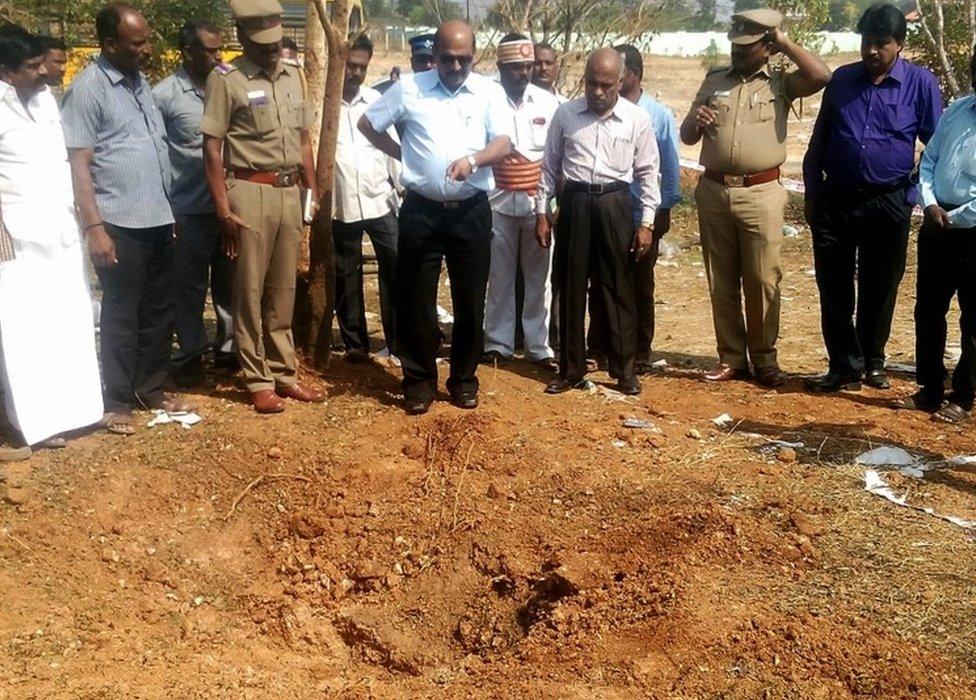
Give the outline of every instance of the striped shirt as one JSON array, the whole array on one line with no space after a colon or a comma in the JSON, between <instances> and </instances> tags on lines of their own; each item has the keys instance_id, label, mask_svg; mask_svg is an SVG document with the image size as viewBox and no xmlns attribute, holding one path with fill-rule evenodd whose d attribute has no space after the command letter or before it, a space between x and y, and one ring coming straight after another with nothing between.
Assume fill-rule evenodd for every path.
<instances>
[{"instance_id":1,"label":"striped shirt","mask_svg":"<svg viewBox=\"0 0 976 700\"><path fill-rule=\"evenodd\" d=\"M602 118L590 110L585 97L564 103L555 112L547 137L541 182L537 199L537 214L545 213L548 199L555 191L555 184L560 181L573 181L592 184L607 184L615 182L639 182L641 222L652 222L661 201L660 183L660 162L657 143L648 112L623 98L619 98L609 114Z\"/></svg>"},{"instance_id":2,"label":"striped shirt","mask_svg":"<svg viewBox=\"0 0 976 700\"><path fill-rule=\"evenodd\" d=\"M94 152L91 171L99 213L105 222L124 228L149 228L174 223L168 196L171 176L165 126L156 106L148 83L143 75L127 76L101 55L82 71L65 93L62 110L67 149L90 149Z\"/></svg>"}]
</instances>

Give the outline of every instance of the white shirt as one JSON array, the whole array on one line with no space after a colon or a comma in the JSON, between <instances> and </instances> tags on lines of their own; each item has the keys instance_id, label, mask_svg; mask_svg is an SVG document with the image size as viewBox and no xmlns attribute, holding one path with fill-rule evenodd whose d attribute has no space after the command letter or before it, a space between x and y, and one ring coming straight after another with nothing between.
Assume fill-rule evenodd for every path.
<instances>
[{"instance_id":1,"label":"white shirt","mask_svg":"<svg viewBox=\"0 0 976 700\"><path fill-rule=\"evenodd\" d=\"M402 151L402 183L406 188L434 201L455 201L470 198L480 191L490 192L494 187L491 168L480 168L462 183L447 179L447 167L454 161L484 149L489 142L502 135L511 136L504 116L505 94L499 84L473 71L456 91L451 91L441 83L437 69L404 76L367 110L366 115L375 131L384 131L397 124L401 129Z\"/></svg>"},{"instance_id":2,"label":"white shirt","mask_svg":"<svg viewBox=\"0 0 976 700\"><path fill-rule=\"evenodd\" d=\"M559 105L556 96L530 83L525 89L520 106L516 105L506 96L506 100L504 113L511 126L513 149L530 161L535 162L540 161L544 154L546 137L554 114ZM520 191L506 191L496 188L489 197L493 211L512 216L520 217L532 215L535 210L534 198L531 193Z\"/></svg>"},{"instance_id":3,"label":"white shirt","mask_svg":"<svg viewBox=\"0 0 976 700\"><path fill-rule=\"evenodd\" d=\"M45 88L31 99L26 110L12 85L0 81L0 208L5 225L13 238L43 245L61 245L77 241L79 236L75 212L72 182L58 106L50 90Z\"/></svg>"},{"instance_id":4,"label":"white shirt","mask_svg":"<svg viewBox=\"0 0 976 700\"><path fill-rule=\"evenodd\" d=\"M649 114L643 109L620 96L608 114L601 117L590 110L585 97L560 104L549 129L537 202L537 213L545 213L548 199L555 191L556 183L561 180L591 184L630 183L636 180L639 184L640 194L641 222L652 222L661 200L659 180L660 163L657 143Z\"/></svg>"},{"instance_id":5,"label":"white shirt","mask_svg":"<svg viewBox=\"0 0 976 700\"><path fill-rule=\"evenodd\" d=\"M357 123L368 107L381 97L379 91L364 85L350 103L341 100L337 144L334 196L334 218L345 223L349 223L383 217L390 212L394 188L391 179L395 182L399 175L397 163L371 144L357 127ZM387 132L396 140L396 133L391 129Z\"/></svg>"}]
</instances>

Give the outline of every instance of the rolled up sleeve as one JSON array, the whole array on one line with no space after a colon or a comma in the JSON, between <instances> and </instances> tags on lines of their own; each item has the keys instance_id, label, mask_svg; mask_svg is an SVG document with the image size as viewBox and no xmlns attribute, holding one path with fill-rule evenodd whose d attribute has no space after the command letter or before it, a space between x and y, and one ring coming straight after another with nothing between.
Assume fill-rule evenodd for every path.
<instances>
[{"instance_id":1,"label":"rolled up sleeve","mask_svg":"<svg viewBox=\"0 0 976 700\"><path fill-rule=\"evenodd\" d=\"M62 107L62 118L66 147L70 149L94 149L97 142L98 129L101 119L101 107L100 92L94 84L80 80L66 91Z\"/></svg>"},{"instance_id":2,"label":"rolled up sleeve","mask_svg":"<svg viewBox=\"0 0 976 700\"><path fill-rule=\"evenodd\" d=\"M402 117L404 111L403 90L403 84L398 81L367 109L364 115L376 132L381 133L386 131L396 124Z\"/></svg>"},{"instance_id":3,"label":"rolled up sleeve","mask_svg":"<svg viewBox=\"0 0 976 700\"><path fill-rule=\"evenodd\" d=\"M233 101L225 77L214 70L207 79L204 101L204 111L200 129L201 133L215 138L222 139L226 136L230 123L233 107Z\"/></svg>"}]
</instances>

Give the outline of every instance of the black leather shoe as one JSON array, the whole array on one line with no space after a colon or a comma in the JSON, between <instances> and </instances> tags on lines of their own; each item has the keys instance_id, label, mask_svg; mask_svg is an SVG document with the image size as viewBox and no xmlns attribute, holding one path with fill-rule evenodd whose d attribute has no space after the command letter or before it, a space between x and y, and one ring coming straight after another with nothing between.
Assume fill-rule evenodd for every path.
<instances>
[{"instance_id":1,"label":"black leather shoe","mask_svg":"<svg viewBox=\"0 0 976 700\"><path fill-rule=\"evenodd\" d=\"M177 371L174 378L177 388L184 389L194 388L199 386L203 383L204 377L202 357L195 357L185 362Z\"/></svg>"},{"instance_id":2,"label":"black leather shoe","mask_svg":"<svg viewBox=\"0 0 976 700\"><path fill-rule=\"evenodd\" d=\"M491 350L483 353L480 359L480 362L489 366L496 365L501 365L509 360L500 352L496 350Z\"/></svg>"},{"instance_id":3,"label":"black leather shoe","mask_svg":"<svg viewBox=\"0 0 976 700\"><path fill-rule=\"evenodd\" d=\"M419 415L427 413L433 401L433 397L406 397L404 401L404 409L408 415Z\"/></svg>"},{"instance_id":4,"label":"black leather shoe","mask_svg":"<svg viewBox=\"0 0 976 700\"><path fill-rule=\"evenodd\" d=\"M478 407L479 403L478 395L476 391L472 392L459 392L456 394L452 395L452 403L456 406L463 409L473 409Z\"/></svg>"},{"instance_id":5,"label":"black leather shoe","mask_svg":"<svg viewBox=\"0 0 976 700\"><path fill-rule=\"evenodd\" d=\"M886 373L884 369L873 369L865 372L864 379L864 383L873 388L885 390L890 388L891 386Z\"/></svg>"},{"instance_id":6,"label":"black leather shoe","mask_svg":"<svg viewBox=\"0 0 976 700\"><path fill-rule=\"evenodd\" d=\"M808 390L815 393L832 393L844 390L860 390L861 386L860 376L857 374L842 374L830 371L824 375L816 377L808 378L804 380L804 387Z\"/></svg>"},{"instance_id":7,"label":"black leather shoe","mask_svg":"<svg viewBox=\"0 0 976 700\"><path fill-rule=\"evenodd\" d=\"M617 381L616 389L621 393L627 395L638 395L641 391L641 385L636 376L627 378Z\"/></svg>"},{"instance_id":8,"label":"black leather shoe","mask_svg":"<svg viewBox=\"0 0 976 700\"><path fill-rule=\"evenodd\" d=\"M573 389L580 389L584 387L584 381L581 380L577 381L569 380L561 377L557 377L548 383L544 391L548 394L557 394L564 393Z\"/></svg>"}]
</instances>

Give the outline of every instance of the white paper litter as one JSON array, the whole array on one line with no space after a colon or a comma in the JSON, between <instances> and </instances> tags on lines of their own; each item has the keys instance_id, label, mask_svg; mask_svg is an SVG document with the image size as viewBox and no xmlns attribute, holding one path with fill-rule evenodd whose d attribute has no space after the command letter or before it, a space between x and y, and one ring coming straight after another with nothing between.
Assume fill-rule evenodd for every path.
<instances>
[{"instance_id":1,"label":"white paper litter","mask_svg":"<svg viewBox=\"0 0 976 700\"><path fill-rule=\"evenodd\" d=\"M187 430L203 420L196 412L168 412L164 410L158 409L153 411L154 416L146 425L150 428L169 423L177 423Z\"/></svg>"},{"instance_id":2,"label":"white paper litter","mask_svg":"<svg viewBox=\"0 0 976 700\"><path fill-rule=\"evenodd\" d=\"M641 429L645 430L652 429L654 426L649 420L632 417L626 417L622 422L623 427L633 429Z\"/></svg>"},{"instance_id":3,"label":"white paper litter","mask_svg":"<svg viewBox=\"0 0 976 700\"><path fill-rule=\"evenodd\" d=\"M437 304L437 308L438 322L441 324L448 325L454 323L454 316L443 307Z\"/></svg>"},{"instance_id":4,"label":"white paper litter","mask_svg":"<svg viewBox=\"0 0 976 700\"><path fill-rule=\"evenodd\" d=\"M587 385L586 389L590 395L600 395L606 403L615 402L631 402L636 401L636 397L629 396L610 388L592 383L586 379Z\"/></svg>"},{"instance_id":5,"label":"white paper litter","mask_svg":"<svg viewBox=\"0 0 976 700\"><path fill-rule=\"evenodd\" d=\"M618 439L615 439L611 441L611 445L615 448L619 449L625 447L627 443L623 441Z\"/></svg>"},{"instance_id":6,"label":"white paper litter","mask_svg":"<svg viewBox=\"0 0 976 700\"><path fill-rule=\"evenodd\" d=\"M769 440L759 447L760 452L767 454L777 452L781 449L787 448L797 450L801 449L806 445L802 442L793 442L782 440Z\"/></svg>"},{"instance_id":7,"label":"white paper litter","mask_svg":"<svg viewBox=\"0 0 976 700\"><path fill-rule=\"evenodd\" d=\"M728 413L724 413L712 419L712 423L719 427L726 427L730 426L733 422L732 417Z\"/></svg>"},{"instance_id":8,"label":"white paper litter","mask_svg":"<svg viewBox=\"0 0 976 700\"><path fill-rule=\"evenodd\" d=\"M976 455L960 455L947 459L945 464L956 466L962 466L976 464Z\"/></svg>"},{"instance_id":9,"label":"white paper litter","mask_svg":"<svg viewBox=\"0 0 976 700\"><path fill-rule=\"evenodd\" d=\"M662 368L660 369L667 368L668 364L667 360L662 358L651 363L651 368Z\"/></svg>"},{"instance_id":10,"label":"white paper litter","mask_svg":"<svg viewBox=\"0 0 976 700\"><path fill-rule=\"evenodd\" d=\"M659 260L656 262L656 266L662 267L679 267L679 264L677 262L670 260Z\"/></svg>"},{"instance_id":11,"label":"white paper litter","mask_svg":"<svg viewBox=\"0 0 976 700\"><path fill-rule=\"evenodd\" d=\"M873 494L881 497L899 506L925 513L965 529L976 530L976 522L953 516L941 514L930 508L912 505L907 502L907 492L899 497L884 480L879 472L872 470L866 470L864 475L865 485L865 490Z\"/></svg>"},{"instance_id":12,"label":"white paper litter","mask_svg":"<svg viewBox=\"0 0 976 700\"><path fill-rule=\"evenodd\" d=\"M902 475L920 479L932 465L924 462L918 457L909 453L900 447L882 446L861 454L855 458L855 463L867 466L886 467L896 467Z\"/></svg>"}]
</instances>

